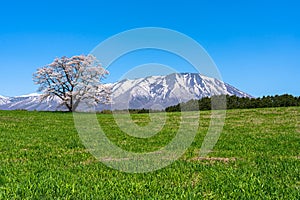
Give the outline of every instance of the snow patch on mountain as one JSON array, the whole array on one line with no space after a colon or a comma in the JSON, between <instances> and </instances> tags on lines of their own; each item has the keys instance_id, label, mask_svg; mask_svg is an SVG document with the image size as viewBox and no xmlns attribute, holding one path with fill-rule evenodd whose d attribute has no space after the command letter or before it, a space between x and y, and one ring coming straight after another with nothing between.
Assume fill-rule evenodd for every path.
<instances>
[{"instance_id":1,"label":"snow patch on mountain","mask_svg":"<svg viewBox=\"0 0 300 200\"><path fill-rule=\"evenodd\" d=\"M0 95L0 106L5 104L9 103L9 99L10 98L6 97Z\"/></svg>"},{"instance_id":2,"label":"snow patch on mountain","mask_svg":"<svg viewBox=\"0 0 300 200\"><path fill-rule=\"evenodd\" d=\"M29 94L17 96L14 98L18 98L29 97L34 97L42 95L38 93L32 93L30 94Z\"/></svg>"}]
</instances>

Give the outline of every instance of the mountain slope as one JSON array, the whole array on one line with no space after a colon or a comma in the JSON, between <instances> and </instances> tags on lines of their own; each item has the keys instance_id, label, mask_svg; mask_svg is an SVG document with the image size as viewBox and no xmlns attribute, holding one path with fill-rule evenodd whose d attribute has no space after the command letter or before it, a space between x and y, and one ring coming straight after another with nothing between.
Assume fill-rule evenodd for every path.
<instances>
[{"instance_id":1,"label":"mountain slope","mask_svg":"<svg viewBox=\"0 0 300 200\"><path fill-rule=\"evenodd\" d=\"M30 110L49 111L54 111L59 110L63 111L68 110L59 104L61 104L61 103L59 99L55 97L54 99L48 98L41 102L40 97L42 95L35 93L31 94L14 97L9 98L9 102L8 100L6 104L0 104L0 109L3 110Z\"/></svg>"},{"instance_id":2,"label":"mountain slope","mask_svg":"<svg viewBox=\"0 0 300 200\"><path fill-rule=\"evenodd\" d=\"M5 104L9 103L9 99L10 98L6 97L0 95L0 106Z\"/></svg>"},{"instance_id":3,"label":"mountain slope","mask_svg":"<svg viewBox=\"0 0 300 200\"><path fill-rule=\"evenodd\" d=\"M181 102L185 102L191 99L200 99L204 97L223 94L230 95L235 95L239 97L251 97L251 96L239 90L234 87L219 80L194 73L188 73L174 74L176 73L165 76L153 76L131 80L126 79L118 82L106 85L111 87L113 103L110 106L98 105L96 109L98 110L109 109L124 109L131 108L140 109L142 108L163 109L169 106L177 104ZM0 109L7 110L23 109L28 110L43 110L47 111L66 110L65 106L60 106L61 102L58 98L51 99L49 98L42 102L40 100L40 94L31 94L12 98L0 97Z\"/></svg>"},{"instance_id":4,"label":"mountain slope","mask_svg":"<svg viewBox=\"0 0 300 200\"><path fill-rule=\"evenodd\" d=\"M154 76L132 80L125 80L112 84L113 103L112 107L113 109L136 108L154 108L159 107L163 108L193 99L200 99L208 96L224 94L231 95L235 95L239 97L251 97L251 96L237 89L230 85L216 79L193 73L183 73L181 74L172 74L165 76Z\"/></svg>"}]
</instances>

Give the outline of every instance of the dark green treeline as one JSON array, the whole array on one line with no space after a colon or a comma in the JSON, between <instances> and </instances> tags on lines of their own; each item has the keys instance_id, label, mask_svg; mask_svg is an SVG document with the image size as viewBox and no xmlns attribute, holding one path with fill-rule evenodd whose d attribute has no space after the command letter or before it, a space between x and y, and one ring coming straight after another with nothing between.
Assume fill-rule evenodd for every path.
<instances>
[{"instance_id":1,"label":"dark green treeline","mask_svg":"<svg viewBox=\"0 0 300 200\"><path fill-rule=\"evenodd\" d=\"M300 106L300 97L295 97L288 94L282 95L268 96L264 96L261 98L253 98L224 95L209 97L205 97L199 100L191 100L187 102L168 107L165 110L168 112L178 112L183 110L187 111L202 110L211 110L213 105L213 109L237 109L256 108L277 107L281 107ZM226 101L226 106L225 104Z\"/></svg>"}]
</instances>

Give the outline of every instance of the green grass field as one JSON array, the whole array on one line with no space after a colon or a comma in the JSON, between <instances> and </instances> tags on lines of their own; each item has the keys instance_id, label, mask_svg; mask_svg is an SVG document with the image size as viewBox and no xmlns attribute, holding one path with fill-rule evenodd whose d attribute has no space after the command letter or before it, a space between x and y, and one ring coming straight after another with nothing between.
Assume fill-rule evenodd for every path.
<instances>
[{"instance_id":1,"label":"green grass field","mask_svg":"<svg viewBox=\"0 0 300 200\"><path fill-rule=\"evenodd\" d=\"M140 174L123 173L108 167L94 158L84 147L74 126L72 113L31 112L21 111L0 111L0 199L231 199L300 199L300 107L285 108L254 109L240 110L228 110L224 128L219 140L214 149L208 156L210 158L198 159L198 153L210 121L210 111L201 112L200 127L195 140L184 156L169 166L155 172ZM170 141L176 132L176 126L180 113L169 113L169 119L163 130L154 137L146 139L136 139L121 132L113 119L112 115L106 114L98 115L99 122L111 140L116 144L125 149L138 152L156 150L165 145ZM142 126L146 124L149 119L147 114L136 114L131 117Z\"/></svg>"}]
</instances>

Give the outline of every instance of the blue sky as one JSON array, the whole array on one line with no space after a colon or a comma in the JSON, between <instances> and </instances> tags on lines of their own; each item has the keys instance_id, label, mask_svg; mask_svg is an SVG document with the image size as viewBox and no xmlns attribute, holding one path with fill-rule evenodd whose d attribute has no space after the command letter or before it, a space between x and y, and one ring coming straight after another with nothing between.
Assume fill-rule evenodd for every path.
<instances>
[{"instance_id":1,"label":"blue sky","mask_svg":"<svg viewBox=\"0 0 300 200\"><path fill-rule=\"evenodd\" d=\"M57 57L81 54L87 54L102 41L115 34L129 29L143 27L162 27L172 29L184 33L197 41L205 48L217 65L224 81L254 96L270 95L287 93L299 96L300 92L300 25L300 3L296 1L221 1L212 0L178 1L163 0L141 1L62 1L6 1L1 3L0 12L0 56L1 60L0 69L0 95L13 96L35 92L37 88L32 81L32 75L37 68L47 64ZM133 67L127 65L131 62L124 62L124 67ZM113 74L108 80L114 80ZM145 61L141 56L141 61Z\"/></svg>"}]
</instances>

